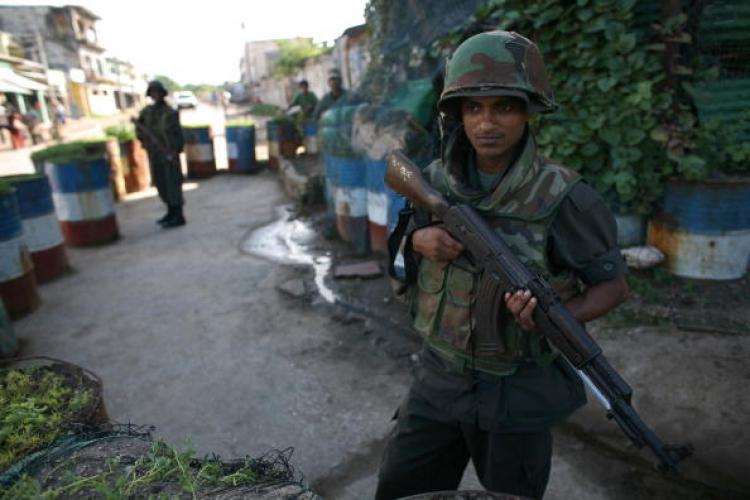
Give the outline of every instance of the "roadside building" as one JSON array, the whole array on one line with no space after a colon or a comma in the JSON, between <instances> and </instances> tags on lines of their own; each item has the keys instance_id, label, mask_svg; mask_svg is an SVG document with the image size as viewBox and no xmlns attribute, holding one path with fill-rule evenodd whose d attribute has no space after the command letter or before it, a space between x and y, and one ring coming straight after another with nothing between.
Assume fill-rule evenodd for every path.
<instances>
[{"instance_id":1,"label":"roadside building","mask_svg":"<svg viewBox=\"0 0 750 500\"><path fill-rule=\"evenodd\" d=\"M59 7L51 6L0 6L0 29L15 36L26 51L28 58L41 64L50 71L46 78L58 92L70 115L74 117L93 114L102 115L115 113L123 105L132 102L134 106L140 104L135 98L119 97L122 93L132 96L140 86L134 83L130 75L135 73L132 68L125 71L126 76L122 82L123 67L127 68L128 64L118 61L113 65L107 58L104 47L99 44L96 23L100 18L85 7L72 5ZM62 83L63 78L65 82L64 89Z\"/></svg>"}]
</instances>

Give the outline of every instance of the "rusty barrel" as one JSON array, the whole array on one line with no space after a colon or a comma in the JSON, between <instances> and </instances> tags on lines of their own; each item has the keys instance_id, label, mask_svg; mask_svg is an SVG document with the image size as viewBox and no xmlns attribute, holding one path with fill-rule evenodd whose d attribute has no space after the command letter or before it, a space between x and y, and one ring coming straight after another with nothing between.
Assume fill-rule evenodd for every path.
<instances>
[{"instance_id":1,"label":"rusty barrel","mask_svg":"<svg viewBox=\"0 0 750 500\"><path fill-rule=\"evenodd\" d=\"M251 173L257 171L257 165L255 155L255 127L251 124L232 124L231 122L226 125L226 133L228 168L231 173Z\"/></svg>"},{"instance_id":2,"label":"rusty barrel","mask_svg":"<svg viewBox=\"0 0 750 500\"><path fill-rule=\"evenodd\" d=\"M34 311L40 303L31 257L23 237L23 227L15 189L5 183L0 183L0 297L8 313L13 320L19 318Z\"/></svg>"},{"instance_id":3,"label":"rusty barrel","mask_svg":"<svg viewBox=\"0 0 750 500\"><path fill-rule=\"evenodd\" d=\"M78 160L50 161L45 162L45 169L52 188L52 193L55 209L66 244L73 246L84 246L97 245L112 242L120 236L115 211L113 195L110 186L110 168L104 156L100 158L92 157Z\"/></svg>"},{"instance_id":4,"label":"rusty barrel","mask_svg":"<svg viewBox=\"0 0 750 500\"><path fill-rule=\"evenodd\" d=\"M133 139L134 140L121 141L120 146L121 162L126 192L129 193L139 192L148 189L151 184L151 179L147 154L140 141Z\"/></svg>"},{"instance_id":5,"label":"rusty barrel","mask_svg":"<svg viewBox=\"0 0 750 500\"><path fill-rule=\"evenodd\" d=\"M217 171L212 138L210 127L206 125L198 126L183 126L183 134L185 142L184 148L187 162L187 173L190 178L207 178L215 175Z\"/></svg>"},{"instance_id":6,"label":"rusty barrel","mask_svg":"<svg viewBox=\"0 0 750 500\"><path fill-rule=\"evenodd\" d=\"M384 178L386 167L386 160L373 160L369 159L365 161L366 167L367 205L368 220L371 250L387 255L388 219L388 198Z\"/></svg>"},{"instance_id":7,"label":"rusty barrel","mask_svg":"<svg viewBox=\"0 0 750 500\"><path fill-rule=\"evenodd\" d=\"M684 277L702 279L725 280L739 279L746 274L750 260L750 178L724 178L699 181L688 181L672 179L666 185L661 211L649 221L648 234L648 243L660 249L667 256L666 267L674 274Z\"/></svg>"},{"instance_id":8,"label":"rusty barrel","mask_svg":"<svg viewBox=\"0 0 750 500\"><path fill-rule=\"evenodd\" d=\"M38 283L44 283L52 280L67 272L69 265L63 237L55 211L50 184L46 176L42 174L33 174L6 178L7 182L15 188L23 229L23 238L29 250L33 263L35 276Z\"/></svg>"}]
</instances>

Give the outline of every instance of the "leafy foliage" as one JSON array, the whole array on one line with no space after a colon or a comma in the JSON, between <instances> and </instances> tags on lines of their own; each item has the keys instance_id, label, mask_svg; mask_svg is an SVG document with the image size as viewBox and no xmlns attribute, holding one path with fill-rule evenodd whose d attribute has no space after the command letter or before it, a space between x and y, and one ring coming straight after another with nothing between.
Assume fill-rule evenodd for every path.
<instances>
[{"instance_id":1,"label":"leafy foliage","mask_svg":"<svg viewBox=\"0 0 750 500\"><path fill-rule=\"evenodd\" d=\"M537 140L544 154L580 172L623 211L648 213L654 200L661 194L662 177L670 165L664 145L654 137L665 115L671 111L674 104L672 96L663 86L664 72L662 59L663 45L646 43L632 27L634 0L580 0L562 3L556 0L492 0L483 6L467 24L433 44L431 52L435 57L449 53L470 27L478 25L516 31L529 37L538 44L544 55L548 78L561 108L557 113L536 117Z\"/></svg>"},{"instance_id":2,"label":"leafy foliage","mask_svg":"<svg viewBox=\"0 0 750 500\"><path fill-rule=\"evenodd\" d=\"M66 431L71 419L93 402L93 393L89 390L76 390L61 376L51 371L41 368L32 368L25 370L6 370L0 373L0 470L4 470L21 457L32 450L49 444Z\"/></svg>"},{"instance_id":3,"label":"leafy foliage","mask_svg":"<svg viewBox=\"0 0 750 500\"><path fill-rule=\"evenodd\" d=\"M156 75L154 78L155 80L159 80L166 88L170 93L176 90L180 90L181 88L180 84L179 84L171 78L165 75Z\"/></svg>"},{"instance_id":4,"label":"leafy foliage","mask_svg":"<svg viewBox=\"0 0 750 500\"><path fill-rule=\"evenodd\" d=\"M272 77L286 77L291 76L303 67L306 60L331 51L331 49L324 46L315 45L311 39L307 38L298 38L289 40L281 40L278 42L280 54L279 58L275 63L272 72Z\"/></svg>"}]
</instances>

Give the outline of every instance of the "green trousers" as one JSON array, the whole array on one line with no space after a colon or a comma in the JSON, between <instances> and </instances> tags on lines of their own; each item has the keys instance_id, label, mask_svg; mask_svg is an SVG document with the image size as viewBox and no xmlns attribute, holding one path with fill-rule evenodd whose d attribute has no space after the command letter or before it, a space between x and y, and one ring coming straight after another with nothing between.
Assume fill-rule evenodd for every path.
<instances>
[{"instance_id":1,"label":"green trousers","mask_svg":"<svg viewBox=\"0 0 750 500\"><path fill-rule=\"evenodd\" d=\"M448 417L416 392L412 390L404 403L399 409L395 429L383 455L375 500L389 500L432 491L450 491L457 490L469 460L473 461L480 481L487 491L512 494L532 498L542 498L549 479L552 448L552 436L549 430L526 433L505 433L484 431L477 426Z\"/></svg>"},{"instance_id":2,"label":"green trousers","mask_svg":"<svg viewBox=\"0 0 750 500\"><path fill-rule=\"evenodd\" d=\"M182 192L182 187L183 177L181 169L177 164L167 161L161 154L149 152L149 158L150 170L153 184L157 189L160 199L166 204L171 207L182 206L184 202Z\"/></svg>"}]
</instances>

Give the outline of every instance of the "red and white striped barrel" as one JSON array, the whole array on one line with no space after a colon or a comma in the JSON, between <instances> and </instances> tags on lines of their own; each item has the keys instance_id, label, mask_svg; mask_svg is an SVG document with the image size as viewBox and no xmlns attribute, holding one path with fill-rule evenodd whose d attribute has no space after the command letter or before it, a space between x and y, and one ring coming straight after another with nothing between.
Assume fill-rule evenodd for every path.
<instances>
[{"instance_id":1,"label":"red and white striped barrel","mask_svg":"<svg viewBox=\"0 0 750 500\"><path fill-rule=\"evenodd\" d=\"M109 167L104 157L67 163L57 163L47 162L44 166L52 188L52 194L56 212L65 242L72 246L86 246L102 244L116 240L119 236L112 192L109 185Z\"/></svg>"},{"instance_id":2,"label":"red and white striped barrel","mask_svg":"<svg viewBox=\"0 0 750 500\"><path fill-rule=\"evenodd\" d=\"M37 308L40 302L37 290L35 277L33 271L33 264L23 237L23 228L14 188L7 186L0 186L0 297L10 317L14 319L24 316Z\"/></svg>"},{"instance_id":3,"label":"red and white striped barrel","mask_svg":"<svg viewBox=\"0 0 750 500\"><path fill-rule=\"evenodd\" d=\"M183 134L185 141L185 152L187 163L187 168L188 176L192 178L205 178L210 177L216 174L216 165L211 134L209 126L183 127Z\"/></svg>"},{"instance_id":4,"label":"red and white striped barrel","mask_svg":"<svg viewBox=\"0 0 750 500\"><path fill-rule=\"evenodd\" d=\"M68 261L62 233L55 212L50 185L46 176L41 174L10 177L6 180L15 188L23 227L23 237L31 254L34 266L34 272L38 283L44 283L56 278L65 273L68 268Z\"/></svg>"}]
</instances>

